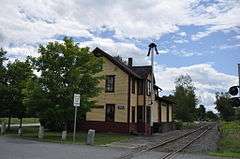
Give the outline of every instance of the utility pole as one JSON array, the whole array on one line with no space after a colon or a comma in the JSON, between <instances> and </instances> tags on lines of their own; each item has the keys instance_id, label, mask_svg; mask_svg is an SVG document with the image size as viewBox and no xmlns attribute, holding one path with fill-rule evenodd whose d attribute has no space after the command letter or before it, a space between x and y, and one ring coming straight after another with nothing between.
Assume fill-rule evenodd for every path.
<instances>
[{"instance_id":1,"label":"utility pole","mask_svg":"<svg viewBox=\"0 0 240 159\"><path fill-rule=\"evenodd\" d=\"M230 95L235 96L239 96L237 97L233 97L231 98L233 102L236 106L236 107L240 107L240 64L238 64L238 75L239 81L237 82L239 82L237 86L233 86L229 88L229 91L228 91Z\"/></svg>"},{"instance_id":2,"label":"utility pole","mask_svg":"<svg viewBox=\"0 0 240 159\"><path fill-rule=\"evenodd\" d=\"M239 91L240 89L240 62L238 65L238 72L239 82L239 86L238 84L239 87ZM240 90L239 92L239 98L240 96Z\"/></svg>"},{"instance_id":3,"label":"utility pole","mask_svg":"<svg viewBox=\"0 0 240 159\"><path fill-rule=\"evenodd\" d=\"M153 104L154 96L155 96L154 89L154 50L156 54L158 54L157 47L158 46L154 43L150 43L152 44L149 44L149 50L147 56L150 56L151 53L151 65L152 69L151 78L151 104Z\"/></svg>"}]
</instances>

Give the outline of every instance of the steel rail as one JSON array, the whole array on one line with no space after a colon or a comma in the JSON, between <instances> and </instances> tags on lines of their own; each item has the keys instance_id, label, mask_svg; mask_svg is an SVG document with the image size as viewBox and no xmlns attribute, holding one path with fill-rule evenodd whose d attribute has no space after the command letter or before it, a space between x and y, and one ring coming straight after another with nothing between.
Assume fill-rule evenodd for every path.
<instances>
[{"instance_id":1,"label":"steel rail","mask_svg":"<svg viewBox=\"0 0 240 159\"><path fill-rule=\"evenodd\" d=\"M180 148L173 152L168 153L164 156L159 159L174 159L172 158L176 157L177 153L181 152L182 151L194 142L200 138L215 126L215 123L214 126L211 126L209 127L196 137L192 140L190 141L186 144Z\"/></svg>"},{"instance_id":2,"label":"steel rail","mask_svg":"<svg viewBox=\"0 0 240 159\"><path fill-rule=\"evenodd\" d=\"M165 140L153 145L149 147L144 148L144 146L139 148L140 150L137 149L137 150L124 155L117 158L118 159L129 159L133 157L134 155L143 153L149 151L150 151L159 147L175 141L187 136L188 136L196 132L209 126L209 124L208 124L206 125L205 125L191 131L185 133L177 137L170 137Z\"/></svg>"}]
</instances>

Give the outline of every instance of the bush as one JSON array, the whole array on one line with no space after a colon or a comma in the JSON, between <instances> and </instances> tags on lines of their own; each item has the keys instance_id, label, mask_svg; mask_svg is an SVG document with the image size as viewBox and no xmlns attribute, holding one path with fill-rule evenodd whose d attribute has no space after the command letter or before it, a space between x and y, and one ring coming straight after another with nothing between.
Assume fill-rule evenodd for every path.
<instances>
[{"instance_id":1,"label":"bush","mask_svg":"<svg viewBox=\"0 0 240 159\"><path fill-rule=\"evenodd\" d=\"M179 130L183 128L183 122L182 121L178 121L174 124L176 124L176 129Z\"/></svg>"},{"instance_id":2,"label":"bush","mask_svg":"<svg viewBox=\"0 0 240 159\"><path fill-rule=\"evenodd\" d=\"M49 119L39 119L40 122L42 126L44 126L45 129L47 129L55 131L60 131L64 130L64 123L62 122L57 121Z\"/></svg>"}]
</instances>

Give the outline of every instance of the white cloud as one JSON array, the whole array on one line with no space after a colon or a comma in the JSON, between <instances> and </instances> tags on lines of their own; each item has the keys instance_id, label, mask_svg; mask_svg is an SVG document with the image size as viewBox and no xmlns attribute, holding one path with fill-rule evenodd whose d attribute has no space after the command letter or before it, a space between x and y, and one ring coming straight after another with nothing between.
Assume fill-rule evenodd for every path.
<instances>
[{"instance_id":1,"label":"white cloud","mask_svg":"<svg viewBox=\"0 0 240 159\"><path fill-rule=\"evenodd\" d=\"M180 31L180 26L200 26L206 29L191 36L193 40L198 40L209 35L214 32L223 31L239 30L240 22L239 18L240 12L240 5L239 0L224 1L220 0L216 3L210 3L206 6L199 4L200 0L137 0L124 0L112 2L107 0L105 1L94 0L90 1L82 0L33 0L16 1L4 0L0 0L1 7L0 14L0 46L6 48L10 57L22 58L27 55L37 56L36 51L36 46L40 43L44 43L55 40L53 36L62 35L90 38L79 45L93 47L98 46L110 53L114 55L119 54L125 58L131 56L136 59L135 63L140 64L149 64L149 60L146 56L147 51L142 49L125 39L143 40L151 40L160 38L163 34L178 32L179 36L183 37L187 36L185 32ZM212 103L208 96L212 99L214 91L225 90L236 80L236 77L218 72L209 64L200 64L187 67L175 68L170 68L161 66L157 66L157 76L160 86L168 91L174 89L174 80L179 74L189 73L195 82L195 85L199 87L198 94L202 94L202 98L203 104L207 103ZM102 31L103 28L113 31L115 33L114 37L121 39L122 42L117 42L109 38L100 38L93 34L92 31ZM195 55L195 53L183 50L175 53L180 56L190 56ZM166 49L158 52L165 53L170 51ZM180 43L187 42L177 40L176 43Z\"/></svg>"},{"instance_id":2,"label":"white cloud","mask_svg":"<svg viewBox=\"0 0 240 159\"><path fill-rule=\"evenodd\" d=\"M148 57L146 56L147 52L147 51L139 49L135 44L131 43L120 42L116 42L111 39L107 38L93 38L92 40L83 42L78 45L85 47L87 47L86 46L91 48L92 49L96 48L94 47L98 47L101 49L105 51L113 56L119 55L125 59L132 57L134 61L133 62L134 66L135 64L138 65L149 64Z\"/></svg>"},{"instance_id":3,"label":"white cloud","mask_svg":"<svg viewBox=\"0 0 240 159\"><path fill-rule=\"evenodd\" d=\"M169 52L169 49L161 49L157 51L159 52L157 53L161 54L165 54Z\"/></svg>"},{"instance_id":4,"label":"white cloud","mask_svg":"<svg viewBox=\"0 0 240 159\"><path fill-rule=\"evenodd\" d=\"M240 39L240 35L236 35L238 36L235 36L235 39Z\"/></svg>"},{"instance_id":5,"label":"white cloud","mask_svg":"<svg viewBox=\"0 0 240 159\"><path fill-rule=\"evenodd\" d=\"M181 75L189 74L191 77L197 90L196 91L198 98L199 96L200 104L204 104L207 108L213 110L214 106L215 98L215 92L222 91L228 91L229 87L237 84L238 80L237 76L230 75L219 72L212 67L212 65L208 64L197 64L191 66L176 68L172 67L174 68L160 66L154 67L156 68L155 75L156 73L157 84L164 90L163 93L166 94L171 93L175 89L174 80Z\"/></svg>"},{"instance_id":6,"label":"white cloud","mask_svg":"<svg viewBox=\"0 0 240 159\"><path fill-rule=\"evenodd\" d=\"M176 43L180 43L178 44L187 43L189 42L189 41L185 39L178 39L173 41Z\"/></svg>"},{"instance_id":7,"label":"white cloud","mask_svg":"<svg viewBox=\"0 0 240 159\"><path fill-rule=\"evenodd\" d=\"M175 55L183 57L185 57L198 56L203 55L201 53L197 52L190 51L184 50L174 50L171 52Z\"/></svg>"},{"instance_id":8,"label":"white cloud","mask_svg":"<svg viewBox=\"0 0 240 159\"><path fill-rule=\"evenodd\" d=\"M104 27L114 31L115 33L114 37L125 38L134 38L138 39L147 38L158 38L165 34L175 32L179 30L179 26L193 25L196 26L206 26L206 31L193 36L194 41L208 35L213 32L224 30L228 30L239 26L239 4L238 0L229 2L221 1L217 3L211 3L206 7L202 5L199 5L199 1L189 0L164 0L160 1L156 0L147 0L139 1L135 0L129 1L125 0L113 2L107 1L99 1L95 0L91 1L79 0L61 0L63 1L53 0L49 1L45 0L33 0L18 1L0 0L1 6L0 15L4 15L0 17L0 45L4 46L10 43L17 45L37 43L41 43L42 41L53 37L54 35L59 34L71 36L76 36L93 37L90 31L98 30ZM186 36L186 32L180 32L179 36Z\"/></svg>"},{"instance_id":9,"label":"white cloud","mask_svg":"<svg viewBox=\"0 0 240 159\"><path fill-rule=\"evenodd\" d=\"M26 56L34 56L34 57L38 56L38 52L36 47L27 45L23 45L22 47L6 48L5 48L8 53L8 58L11 62L15 60L15 59L19 59L21 60L25 59Z\"/></svg>"},{"instance_id":10,"label":"white cloud","mask_svg":"<svg viewBox=\"0 0 240 159\"><path fill-rule=\"evenodd\" d=\"M240 46L240 44L228 45L230 44L225 44L220 46L219 45L219 49L224 50L224 49L235 48L239 48Z\"/></svg>"},{"instance_id":11,"label":"white cloud","mask_svg":"<svg viewBox=\"0 0 240 159\"><path fill-rule=\"evenodd\" d=\"M186 32L180 32L176 34L183 37L185 37L187 36Z\"/></svg>"},{"instance_id":12,"label":"white cloud","mask_svg":"<svg viewBox=\"0 0 240 159\"><path fill-rule=\"evenodd\" d=\"M232 30L239 30L240 22L239 18L240 12L240 1L238 0L233 0L231 1L219 1L218 3L214 3L211 5L207 7L203 6L198 7L196 11L196 13L200 13L199 18L196 22L197 22L199 26L205 26L205 31L200 32L196 33L198 34L192 35L192 40L195 41L207 36L208 36L212 33L220 31L228 32Z\"/></svg>"}]
</instances>

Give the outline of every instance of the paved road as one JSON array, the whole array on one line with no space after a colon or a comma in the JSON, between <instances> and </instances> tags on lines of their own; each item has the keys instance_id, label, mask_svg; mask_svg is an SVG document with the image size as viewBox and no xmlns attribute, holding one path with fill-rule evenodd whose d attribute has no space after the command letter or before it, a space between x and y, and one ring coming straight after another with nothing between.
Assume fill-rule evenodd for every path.
<instances>
[{"instance_id":1,"label":"paved road","mask_svg":"<svg viewBox=\"0 0 240 159\"><path fill-rule=\"evenodd\" d=\"M12 138L1 136L0 139L0 158L3 159L111 159L116 158L126 153L128 153L129 149L118 148L102 147L93 146L79 145L62 144L58 144L43 142L32 141L28 140ZM135 157L133 159L158 159L165 154L161 152L148 152ZM181 154L176 157L176 159L219 159L219 158L200 155Z\"/></svg>"}]
</instances>

